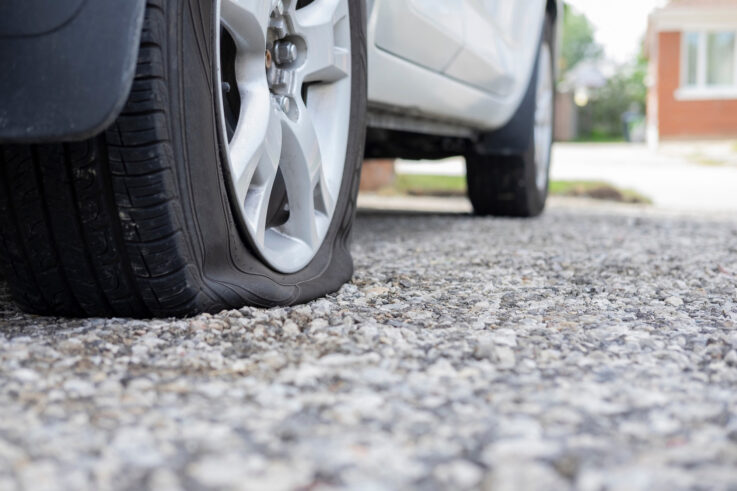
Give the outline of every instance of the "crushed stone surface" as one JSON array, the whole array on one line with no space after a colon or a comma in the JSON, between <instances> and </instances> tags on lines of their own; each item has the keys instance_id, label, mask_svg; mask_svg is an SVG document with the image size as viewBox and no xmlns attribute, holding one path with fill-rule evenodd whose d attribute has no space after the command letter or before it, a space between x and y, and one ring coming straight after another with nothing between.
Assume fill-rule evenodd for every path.
<instances>
[{"instance_id":1,"label":"crushed stone surface","mask_svg":"<svg viewBox=\"0 0 737 491\"><path fill-rule=\"evenodd\" d=\"M559 206L535 220L485 219L459 214L364 212L358 216L354 241L355 279L335 294L303 306L265 310L250 308L182 320L66 319L32 317L16 311L3 285L0 297L0 489L387 489L509 489L652 490L737 488L737 221L675 216L651 216Z\"/></svg>"}]
</instances>

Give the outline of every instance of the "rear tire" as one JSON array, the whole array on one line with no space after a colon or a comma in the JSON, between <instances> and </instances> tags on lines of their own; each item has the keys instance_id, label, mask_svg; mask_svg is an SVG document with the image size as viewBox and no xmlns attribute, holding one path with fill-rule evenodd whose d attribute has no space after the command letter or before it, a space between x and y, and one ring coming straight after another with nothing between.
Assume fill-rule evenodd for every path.
<instances>
[{"instance_id":1,"label":"rear tire","mask_svg":"<svg viewBox=\"0 0 737 491\"><path fill-rule=\"evenodd\" d=\"M352 276L353 268L348 243L354 216L363 146L366 97L365 13L363 1L349 1L351 75L350 118L345 163L331 221L314 257L300 271L285 273L271 268L254 249L240 223L228 184L217 101L221 85L215 73L216 3L197 0L149 0L134 84L126 106L114 125L98 137L84 142L0 147L0 266L18 305L27 312L46 315L152 317L188 315L250 305L269 306L302 303L336 290Z\"/></svg>"},{"instance_id":2,"label":"rear tire","mask_svg":"<svg viewBox=\"0 0 737 491\"><path fill-rule=\"evenodd\" d=\"M543 212L548 194L550 155L552 140L552 123L554 119L554 65L553 54L554 32L552 19L547 16L538 56L538 61L526 95L518 113L506 127L499 130L497 140L523 131L526 150L516 153L486 153L474 148L466 154L468 195L476 215L488 216L535 217ZM533 103L534 117L526 117L524 113L527 103ZM523 121L521 131L519 122Z\"/></svg>"}]
</instances>

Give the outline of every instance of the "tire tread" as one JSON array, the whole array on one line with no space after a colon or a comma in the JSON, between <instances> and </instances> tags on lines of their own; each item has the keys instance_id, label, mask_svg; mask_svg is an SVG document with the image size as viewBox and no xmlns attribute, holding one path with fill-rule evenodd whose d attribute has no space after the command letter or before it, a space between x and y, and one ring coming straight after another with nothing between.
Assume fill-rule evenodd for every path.
<instances>
[{"instance_id":1,"label":"tire tread","mask_svg":"<svg viewBox=\"0 0 737 491\"><path fill-rule=\"evenodd\" d=\"M168 118L169 98L164 60L167 26L162 2L149 0L143 28L136 73L127 103L116 122L98 138L78 143L0 147L0 163L3 179L0 192L0 266L18 304L23 310L44 315L80 316L84 315L138 317L194 313L201 305L202 296L183 236L174 171L174 155L169 141Z\"/></svg>"}]
</instances>

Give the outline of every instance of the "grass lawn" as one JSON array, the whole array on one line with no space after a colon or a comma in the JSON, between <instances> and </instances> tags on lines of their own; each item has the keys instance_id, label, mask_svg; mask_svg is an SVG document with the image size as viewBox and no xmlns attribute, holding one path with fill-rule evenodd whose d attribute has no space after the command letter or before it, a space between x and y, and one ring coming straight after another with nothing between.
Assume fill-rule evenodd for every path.
<instances>
[{"instance_id":1,"label":"grass lawn","mask_svg":"<svg viewBox=\"0 0 737 491\"><path fill-rule=\"evenodd\" d=\"M390 195L401 194L431 196L464 196L466 192L466 181L464 176L448 176L401 174L396 177L394 185L381 191L381 194ZM608 183L600 181L550 181L550 194L560 196L586 197L596 199L629 203L651 204L651 200L635 191L626 189L620 189Z\"/></svg>"},{"instance_id":2,"label":"grass lawn","mask_svg":"<svg viewBox=\"0 0 737 491\"><path fill-rule=\"evenodd\" d=\"M465 176L418 175L411 174L399 174L396 178L393 189L400 194L421 195L466 195L466 180Z\"/></svg>"},{"instance_id":3,"label":"grass lawn","mask_svg":"<svg viewBox=\"0 0 737 491\"><path fill-rule=\"evenodd\" d=\"M618 188L604 181L551 181L549 191L551 195L563 196L584 197L612 201L641 204L652 204L652 200L634 190Z\"/></svg>"},{"instance_id":4,"label":"grass lawn","mask_svg":"<svg viewBox=\"0 0 737 491\"><path fill-rule=\"evenodd\" d=\"M605 133L598 131L593 131L588 135L582 136L573 141L577 143L622 143L626 141L623 135L613 135Z\"/></svg>"}]
</instances>

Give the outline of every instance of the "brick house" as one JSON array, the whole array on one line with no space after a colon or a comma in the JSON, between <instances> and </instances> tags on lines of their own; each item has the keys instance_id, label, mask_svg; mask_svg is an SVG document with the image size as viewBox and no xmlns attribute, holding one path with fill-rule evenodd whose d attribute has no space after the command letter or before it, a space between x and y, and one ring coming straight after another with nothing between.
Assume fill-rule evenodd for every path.
<instances>
[{"instance_id":1,"label":"brick house","mask_svg":"<svg viewBox=\"0 0 737 491\"><path fill-rule=\"evenodd\" d=\"M725 138L737 138L737 0L672 0L668 5L655 11L650 18L646 52L650 59L648 105L648 140L652 145L661 140Z\"/></svg>"}]
</instances>

